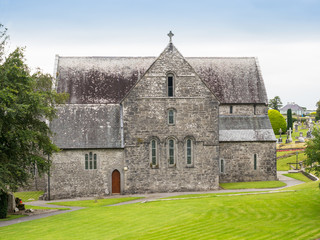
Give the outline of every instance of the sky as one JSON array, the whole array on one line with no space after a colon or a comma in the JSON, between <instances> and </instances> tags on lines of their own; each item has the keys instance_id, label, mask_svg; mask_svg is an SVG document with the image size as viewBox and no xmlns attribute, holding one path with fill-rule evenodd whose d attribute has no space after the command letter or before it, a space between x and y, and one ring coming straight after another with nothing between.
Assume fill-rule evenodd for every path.
<instances>
[{"instance_id":1,"label":"sky","mask_svg":"<svg viewBox=\"0 0 320 240\"><path fill-rule=\"evenodd\" d=\"M0 0L0 23L7 28L10 39L6 49L7 53L18 47L26 47L25 51L27 63L33 71L38 67L46 73L53 74L55 55L66 56L159 56L168 43L169 39L167 34L171 29L174 34L173 42L184 57L257 57L259 62L269 99L279 96L284 106L291 101L310 110L316 110L316 102L320 100L320 0L196 0L192 1L188 0L125 0L56 0L52 1L42 0Z\"/></svg>"}]
</instances>

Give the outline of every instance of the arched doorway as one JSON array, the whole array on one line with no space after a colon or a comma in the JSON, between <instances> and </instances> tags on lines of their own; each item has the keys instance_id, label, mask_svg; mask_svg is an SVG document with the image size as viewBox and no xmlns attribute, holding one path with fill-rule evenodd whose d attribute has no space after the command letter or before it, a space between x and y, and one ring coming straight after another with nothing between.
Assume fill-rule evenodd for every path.
<instances>
[{"instance_id":1,"label":"arched doorway","mask_svg":"<svg viewBox=\"0 0 320 240\"><path fill-rule=\"evenodd\" d=\"M118 170L114 170L112 173L112 194L120 194L120 172Z\"/></svg>"}]
</instances>

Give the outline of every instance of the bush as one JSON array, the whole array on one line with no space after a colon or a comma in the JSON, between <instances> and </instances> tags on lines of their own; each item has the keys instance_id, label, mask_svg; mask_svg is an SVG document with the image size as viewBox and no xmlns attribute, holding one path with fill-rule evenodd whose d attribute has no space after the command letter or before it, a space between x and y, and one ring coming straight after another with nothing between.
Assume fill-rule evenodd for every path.
<instances>
[{"instance_id":1,"label":"bush","mask_svg":"<svg viewBox=\"0 0 320 240\"><path fill-rule=\"evenodd\" d=\"M8 197L7 193L6 193L1 190L0 191L0 219L3 219L7 217L8 205Z\"/></svg>"},{"instance_id":2,"label":"bush","mask_svg":"<svg viewBox=\"0 0 320 240\"><path fill-rule=\"evenodd\" d=\"M281 113L276 110L270 109L272 110L268 110L268 114L273 130L275 135L278 135L279 133L280 127L281 129L283 134L284 133L287 131L287 124L285 119L282 115Z\"/></svg>"}]
</instances>

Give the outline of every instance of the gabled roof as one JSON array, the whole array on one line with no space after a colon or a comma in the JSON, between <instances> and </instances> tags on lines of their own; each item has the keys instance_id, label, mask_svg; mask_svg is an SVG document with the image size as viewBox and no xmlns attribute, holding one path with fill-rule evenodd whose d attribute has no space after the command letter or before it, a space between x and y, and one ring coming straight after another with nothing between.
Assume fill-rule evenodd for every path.
<instances>
[{"instance_id":1,"label":"gabled roof","mask_svg":"<svg viewBox=\"0 0 320 240\"><path fill-rule=\"evenodd\" d=\"M296 105L293 101L292 103L289 103L280 109L280 111L288 111L286 110L291 109L293 111L303 111L304 109L297 104Z\"/></svg>"},{"instance_id":2,"label":"gabled roof","mask_svg":"<svg viewBox=\"0 0 320 240\"><path fill-rule=\"evenodd\" d=\"M155 57L59 57L57 69L58 80L57 89L58 92L66 92L70 94L69 103L76 104L98 104L119 103L156 59ZM228 104L260 103L267 104L267 96L264 84L257 62L255 58L185 58L194 69L199 76L206 84L222 104Z\"/></svg>"}]
</instances>

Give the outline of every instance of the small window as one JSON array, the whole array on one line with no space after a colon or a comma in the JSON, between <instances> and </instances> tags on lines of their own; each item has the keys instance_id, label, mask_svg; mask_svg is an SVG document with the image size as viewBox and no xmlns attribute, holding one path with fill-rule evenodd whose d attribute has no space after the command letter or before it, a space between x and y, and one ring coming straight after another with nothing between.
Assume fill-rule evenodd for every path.
<instances>
[{"instance_id":1,"label":"small window","mask_svg":"<svg viewBox=\"0 0 320 240\"><path fill-rule=\"evenodd\" d=\"M230 106L230 114L234 113L233 112L233 106Z\"/></svg>"},{"instance_id":2,"label":"small window","mask_svg":"<svg viewBox=\"0 0 320 240\"><path fill-rule=\"evenodd\" d=\"M175 144L173 139L170 139L169 142L169 164L172 165L175 163L175 155L174 157L175 151L174 146Z\"/></svg>"},{"instance_id":3,"label":"small window","mask_svg":"<svg viewBox=\"0 0 320 240\"><path fill-rule=\"evenodd\" d=\"M254 154L254 170L257 170L257 154Z\"/></svg>"},{"instance_id":4,"label":"small window","mask_svg":"<svg viewBox=\"0 0 320 240\"><path fill-rule=\"evenodd\" d=\"M97 154L93 154L92 152L89 152L89 154L85 154L85 167L86 171L88 169L97 169Z\"/></svg>"},{"instance_id":5,"label":"small window","mask_svg":"<svg viewBox=\"0 0 320 240\"><path fill-rule=\"evenodd\" d=\"M85 169L88 169L88 154L85 154Z\"/></svg>"},{"instance_id":6,"label":"small window","mask_svg":"<svg viewBox=\"0 0 320 240\"><path fill-rule=\"evenodd\" d=\"M224 159L220 159L220 173L224 173L225 169L223 168L225 168L224 163Z\"/></svg>"},{"instance_id":7,"label":"small window","mask_svg":"<svg viewBox=\"0 0 320 240\"><path fill-rule=\"evenodd\" d=\"M174 79L172 75L171 75L167 77L167 85L168 97L173 97L174 89Z\"/></svg>"},{"instance_id":8,"label":"small window","mask_svg":"<svg viewBox=\"0 0 320 240\"><path fill-rule=\"evenodd\" d=\"M172 109L171 108L168 112L168 124L171 125L175 124L175 111Z\"/></svg>"},{"instance_id":9,"label":"small window","mask_svg":"<svg viewBox=\"0 0 320 240\"><path fill-rule=\"evenodd\" d=\"M186 146L186 153L187 161L187 165L191 165L192 163L192 141L191 139L187 139Z\"/></svg>"},{"instance_id":10,"label":"small window","mask_svg":"<svg viewBox=\"0 0 320 240\"><path fill-rule=\"evenodd\" d=\"M256 109L256 105L254 103L254 115L258 114L255 112L257 112Z\"/></svg>"},{"instance_id":11,"label":"small window","mask_svg":"<svg viewBox=\"0 0 320 240\"><path fill-rule=\"evenodd\" d=\"M97 156L98 155L94 154L94 169L97 169Z\"/></svg>"},{"instance_id":12,"label":"small window","mask_svg":"<svg viewBox=\"0 0 320 240\"><path fill-rule=\"evenodd\" d=\"M157 165L157 145L156 147L157 143L156 140L152 140L151 143L151 161L152 165L155 165L153 166Z\"/></svg>"}]
</instances>

